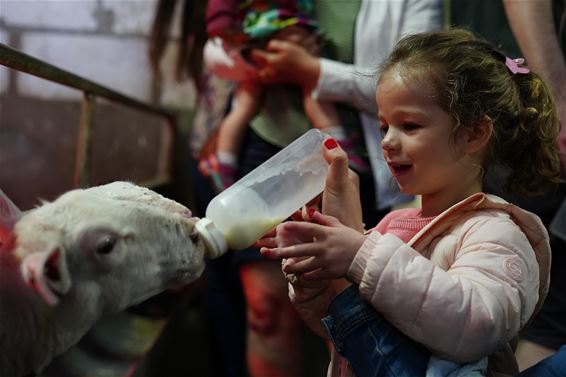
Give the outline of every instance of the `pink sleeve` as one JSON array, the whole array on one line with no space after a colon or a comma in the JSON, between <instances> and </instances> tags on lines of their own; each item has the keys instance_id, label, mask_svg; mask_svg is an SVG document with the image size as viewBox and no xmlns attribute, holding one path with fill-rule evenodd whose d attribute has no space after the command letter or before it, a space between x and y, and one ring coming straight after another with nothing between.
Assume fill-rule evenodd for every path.
<instances>
[{"instance_id":1,"label":"pink sleeve","mask_svg":"<svg viewBox=\"0 0 566 377\"><path fill-rule=\"evenodd\" d=\"M239 30L241 27L238 20L238 0L209 0L206 11L206 16L207 32L209 36L215 36L228 29L235 30Z\"/></svg>"},{"instance_id":2,"label":"pink sleeve","mask_svg":"<svg viewBox=\"0 0 566 377\"><path fill-rule=\"evenodd\" d=\"M225 43L219 38L212 38L207 41L203 53L203 57L206 68L213 74L224 80L241 81L249 80L257 78L257 72L255 67L247 62L242 56L236 47L231 47Z\"/></svg>"}]
</instances>

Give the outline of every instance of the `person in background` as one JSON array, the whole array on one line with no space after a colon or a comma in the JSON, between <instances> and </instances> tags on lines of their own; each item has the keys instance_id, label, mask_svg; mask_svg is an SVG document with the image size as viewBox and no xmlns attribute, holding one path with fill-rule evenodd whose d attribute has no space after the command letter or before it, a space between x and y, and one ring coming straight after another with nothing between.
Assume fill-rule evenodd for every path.
<instances>
[{"instance_id":1,"label":"person in background","mask_svg":"<svg viewBox=\"0 0 566 377\"><path fill-rule=\"evenodd\" d=\"M332 138L325 142L326 155L334 155L339 165L331 168L322 203L324 215L312 208L306 211L308 221L296 221L280 224L272 235L259 242L262 254L274 259L284 259L282 270L291 277L291 298L307 323L320 334L325 334L319 321L327 313L324 324L336 351L328 376L385 375L390 376L515 374L519 371L508 345L542 304L548 288L550 257L548 235L539 217L494 196L482 193L484 173L494 165L503 164L508 168L507 190L527 195L534 194L560 181L560 159L556 143L559 127L551 92L540 77L521 64L523 60L506 57L492 45L463 30L454 29L443 32L415 34L402 39L381 68L376 93L384 157L401 190L422 197L422 207L393 211L367 233L362 227L360 205L350 202L350 207L345 209L336 194L352 189L343 152ZM351 286L344 288L331 279L347 278ZM507 352L505 361L496 355L499 349Z\"/></svg>"},{"instance_id":2,"label":"person in background","mask_svg":"<svg viewBox=\"0 0 566 377\"><path fill-rule=\"evenodd\" d=\"M561 152L563 168L566 168L566 62L566 6L563 0L553 2L553 0L529 1L504 0L503 4L511 28L518 44L530 68L547 82L553 93L558 116L562 125L558 142ZM551 247L553 251L550 287L547 298L539 313L523 333L517 352L517 357L520 369L524 369L555 353L558 349L566 344L566 278L566 196L563 195L562 204L550 220Z\"/></svg>"},{"instance_id":3,"label":"person in background","mask_svg":"<svg viewBox=\"0 0 566 377\"><path fill-rule=\"evenodd\" d=\"M195 112L188 139L189 149L187 170L190 174L191 185L194 195L194 203L189 204L195 216L204 217L207 204L214 196L207 179L200 174L197 167L197 161L210 136L225 115L227 106L233 87L230 83L219 79L209 73L203 63L203 55L207 39L206 26L202 21L205 17L207 1L159 0L156 4L156 10L150 37L149 55L156 77L162 76L160 68L171 45L177 46L174 64L174 78L180 82L191 80L197 89ZM239 275L229 254L207 262L207 266L203 274L203 311L206 322L203 330L206 334L206 353L211 355L207 367L211 377L243 377L248 374L245 361L246 347L246 305ZM147 362L160 366L163 362L176 365L176 374L183 373L187 348L181 345L188 341L184 339L172 342L170 338L158 340L163 349L150 353ZM183 335L185 313L179 313L168 322L169 333L173 336ZM188 371L194 363L187 359ZM173 362L168 362L169 355L174 355ZM179 23L174 22L178 11L178 15ZM177 42L173 36L180 35ZM179 27L178 31L174 30L175 26ZM223 322L230 325L222 326Z\"/></svg>"},{"instance_id":4,"label":"person in background","mask_svg":"<svg viewBox=\"0 0 566 377\"><path fill-rule=\"evenodd\" d=\"M374 65L386 56L395 42L404 34L442 28L442 3L438 1L316 1L314 9L315 17L336 61L320 57L309 52L308 38L300 42L293 40L269 40L265 50L253 49L249 55L263 84L284 83L296 88L296 96L289 96L288 90L282 94L276 87L266 91L261 110L251 123L240 156L240 166L239 177L252 169L298 137L311 127L301 113L303 93L313 94L305 76L304 68L313 61L326 67L323 76L332 80L325 83L325 88L336 92L343 100L337 106L342 125L347 129L355 131L360 118L366 147L371 144L366 138L379 138L379 133L367 129L367 122L375 122L376 108L372 101L375 85L370 76L363 76L363 72L369 72ZM256 249L248 252L237 251L233 254L240 271L248 307L248 364L251 369L249 374L261 376L271 375L255 366L264 364L297 365L298 361L292 359L301 348L295 341L288 341L295 335L281 326L265 326L273 322L280 322L289 312L278 309L288 304L286 281L281 274L279 265L262 257ZM378 177L366 173L360 175L362 205L364 209L364 222L375 223L395 204L410 201L411 197L400 195L398 189L394 186L389 173ZM237 64L243 60L233 56L229 63L217 54L215 59L206 59L208 68L222 77L228 78L227 71L244 73L248 64L229 70L231 64ZM286 64L271 65L273 48L280 45L289 46L289 51L303 53L288 60L288 71L281 70ZM374 164L383 165L373 150L367 152L374 173ZM325 97L321 89L318 99L328 101L340 101L339 97ZM205 57L209 47L214 48L214 41L209 41L205 50ZM374 188L377 181L379 188L377 201ZM351 86L352 77L356 77L356 89ZM256 54L262 54L263 60L258 62ZM272 335L265 331L266 327L272 329ZM278 53L277 58L285 56ZM345 105L354 106L355 110ZM285 332L284 336L276 335Z\"/></svg>"},{"instance_id":5,"label":"person in background","mask_svg":"<svg viewBox=\"0 0 566 377\"><path fill-rule=\"evenodd\" d=\"M377 107L373 99L376 85L375 78L372 74L376 66L385 59L395 43L404 35L411 33L441 29L443 20L443 5L441 1L407 1L361 1L355 24L355 39L353 45L353 61L350 65L343 62L318 57L308 53L308 51L285 41L271 41L264 50L253 50L251 56L252 60L259 69L259 74L263 83L287 83L302 87L304 92L321 101L332 101L345 104L358 110L364 138L373 174L375 203L374 207L386 213L393 206L402 205L411 201L412 197L399 192L393 183L393 179L379 151L380 135L377 131ZM366 188L362 186L362 196L367 198Z\"/></svg>"},{"instance_id":6,"label":"person in background","mask_svg":"<svg viewBox=\"0 0 566 377\"><path fill-rule=\"evenodd\" d=\"M313 6L312 0L284 0L274 1L254 0L250 1L228 0L209 0L207 10L207 30L209 39L219 38L219 42L228 55L239 55L244 62L252 48L262 48L271 38L286 40L288 35L295 39L302 40L312 34L318 34L318 23L312 18ZM245 135L246 128L261 106L263 89L256 77L252 76L239 82L235 92L230 110L219 126L216 144L216 150L200 159L199 168L203 174L210 177L216 191L220 192L232 184L236 177L239 152ZM354 142L348 138L346 131L341 125L335 108L328 102L318 103L310 96L304 96L303 101L304 109L319 108L325 115L316 119L310 119L313 126L326 133L332 134L348 152L352 168L358 171L364 171L368 169L366 162L357 155Z\"/></svg>"}]
</instances>

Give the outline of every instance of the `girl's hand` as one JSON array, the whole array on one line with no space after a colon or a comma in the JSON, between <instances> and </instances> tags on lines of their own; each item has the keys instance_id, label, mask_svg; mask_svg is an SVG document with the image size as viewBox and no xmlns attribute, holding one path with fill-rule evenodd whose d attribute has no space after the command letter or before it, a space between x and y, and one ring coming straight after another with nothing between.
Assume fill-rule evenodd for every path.
<instances>
[{"instance_id":1,"label":"girl's hand","mask_svg":"<svg viewBox=\"0 0 566 377\"><path fill-rule=\"evenodd\" d=\"M259 240L255 242L254 246L258 248L263 248L261 247L270 248L274 248L278 246L277 229L277 227L268 232L264 235ZM308 221L308 216L304 209L297 211L290 216L293 221Z\"/></svg>"},{"instance_id":2,"label":"girl's hand","mask_svg":"<svg viewBox=\"0 0 566 377\"><path fill-rule=\"evenodd\" d=\"M324 143L322 150L323 156L330 165L325 187L322 198L322 212L327 215L333 216L339 219L342 224L346 225L360 232L363 232L364 226L362 220L362 213L359 190L359 178L357 174L349 168L348 157L346 153L338 144L334 139L327 139Z\"/></svg>"},{"instance_id":3,"label":"girl's hand","mask_svg":"<svg viewBox=\"0 0 566 377\"><path fill-rule=\"evenodd\" d=\"M271 259L288 259L283 265L283 271L288 274L303 274L304 280L328 279L345 277L355 255L365 240L365 236L361 233L342 224L335 218L316 212L311 216L311 220L317 223L301 222L287 222L277 226L275 237L269 242L270 247L263 246L260 251L265 256Z\"/></svg>"},{"instance_id":4,"label":"girl's hand","mask_svg":"<svg viewBox=\"0 0 566 377\"><path fill-rule=\"evenodd\" d=\"M357 174L349 168L348 157L346 153L333 138L328 138L324 143L322 151L323 156L330 166L323 193L312 200L302 208L302 220L310 221L310 213L317 211L337 218L341 223L359 231L363 232L364 228L359 190L359 178Z\"/></svg>"}]
</instances>

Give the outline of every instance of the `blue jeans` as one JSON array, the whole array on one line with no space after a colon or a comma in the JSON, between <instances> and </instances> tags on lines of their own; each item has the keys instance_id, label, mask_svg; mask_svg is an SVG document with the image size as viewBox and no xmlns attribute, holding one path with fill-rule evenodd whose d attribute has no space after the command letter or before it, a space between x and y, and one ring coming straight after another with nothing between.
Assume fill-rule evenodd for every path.
<instances>
[{"instance_id":1,"label":"blue jeans","mask_svg":"<svg viewBox=\"0 0 566 377\"><path fill-rule=\"evenodd\" d=\"M360 297L356 286L351 286L339 294L331 303L329 307L329 316L322 320L334 344L336 351L348 360L357 376L370 377L408 377L425 376L431 352L403 334L394 327L378 312Z\"/></svg>"},{"instance_id":2,"label":"blue jeans","mask_svg":"<svg viewBox=\"0 0 566 377\"><path fill-rule=\"evenodd\" d=\"M566 344L559 349L557 353L545 359L533 366L527 369L520 373L517 377L566 377Z\"/></svg>"},{"instance_id":3,"label":"blue jeans","mask_svg":"<svg viewBox=\"0 0 566 377\"><path fill-rule=\"evenodd\" d=\"M338 353L347 359L356 375L362 377L474 377L483 376L487 366L487 357L477 361L465 364L460 364L435 357L423 346L403 334L388 322L385 318L363 299L359 295L357 286L352 285L339 294L331 303L329 307L330 316L322 319Z\"/></svg>"}]
</instances>

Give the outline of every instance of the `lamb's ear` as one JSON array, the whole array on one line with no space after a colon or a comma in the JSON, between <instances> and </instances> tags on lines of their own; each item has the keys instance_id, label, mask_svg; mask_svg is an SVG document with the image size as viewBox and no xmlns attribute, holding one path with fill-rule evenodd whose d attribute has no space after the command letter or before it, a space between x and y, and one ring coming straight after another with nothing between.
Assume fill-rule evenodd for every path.
<instances>
[{"instance_id":1,"label":"lamb's ear","mask_svg":"<svg viewBox=\"0 0 566 377\"><path fill-rule=\"evenodd\" d=\"M47 304L54 307L59 301L69 290L71 286L71 280L66 261L65 254L60 248L54 248L49 250L37 252L27 255L22 262L21 269L23 277L27 284L36 291Z\"/></svg>"},{"instance_id":2,"label":"lamb's ear","mask_svg":"<svg viewBox=\"0 0 566 377\"><path fill-rule=\"evenodd\" d=\"M7 197L0 188L0 249L8 243L13 229L16 222L21 218L22 214L15 204Z\"/></svg>"}]
</instances>

